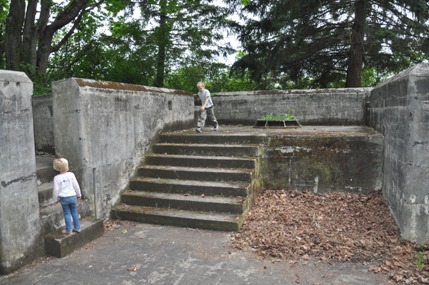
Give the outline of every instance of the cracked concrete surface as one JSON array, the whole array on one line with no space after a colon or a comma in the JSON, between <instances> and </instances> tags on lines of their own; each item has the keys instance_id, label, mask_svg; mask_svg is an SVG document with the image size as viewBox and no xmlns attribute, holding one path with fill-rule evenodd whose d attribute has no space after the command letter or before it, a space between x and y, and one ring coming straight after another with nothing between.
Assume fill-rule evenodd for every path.
<instances>
[{"instance_id":1,"label":"cracked concrete surface","mask_svg":"<svg viewBox=\"0 0 429 285\"><path fill-rule=\"evenodd\" d=\"M347 263L329 265L316 260L299 262L295 264L286 261L274 262L259 259L250 251L239 251L231 247L230 233L152 225L127 222L121 222L121 225L113 230L106 231L104 235L82 248L63 258L50 258L25 267L9 276L0 276L0 284L6 285L21 284L102 284L128 285L147 284L209 284L276 284L343 285L392 284L385 275L377 274L368 271L370 265Z\"/></svg>"}]
</instances>

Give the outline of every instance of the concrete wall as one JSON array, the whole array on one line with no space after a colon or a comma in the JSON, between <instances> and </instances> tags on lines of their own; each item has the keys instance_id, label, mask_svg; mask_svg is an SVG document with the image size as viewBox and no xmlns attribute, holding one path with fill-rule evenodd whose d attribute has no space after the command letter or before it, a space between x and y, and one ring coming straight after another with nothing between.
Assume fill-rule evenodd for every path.
<instances>
[{"instance_id":1,"label":"concrete wall","mask_svg":"<svg viewBox=\"0 0 429 285\"><path fill-rule=\"evenodd\" d=\"M401 73L373 89L369 98L370 105L369 120L370 125L385 135L384 146L383 191L403 236L407 239L421 243L427 243L429 239L429 193L428 188L429 180L429 64L421 64Z\"/></svg>"},{"instance_id":2,"label":"concrete wall","mask_svg":"<svg viewBox=\"0 0 429 285\"><path fill-rule=\"evenodd\" d=\"M302 133L296 133L292 131L288 134L268 136L264 146L261 173L264 189L288 189L300 191L311 191L315 193L338 192L365 193L381 188L382 176L382 165L383 135L367 127L359 126L341 127L341 130L334 126L326 127L312 131L303 131L319 127L302 126Z\"/></svg>"},{"instance_id":3,"label":"concrete wall","mask_svg":"<svg viewBox=\"0 0 429 285\"><path fill-rule=\"evenodd\" d=\"M55 144L54 136L53 123L53 109L52 94L48 94L48 95L36 97L32 97L33 116L34 124L34 133L35 147L37 152L43 152L51 154L55 154L54 144Z\"/></svg>"},{"instance_id":4,"label":"concrete wall","mask_svg":"<svg viewBox=\"0 0 429 285\"><path fill-rule=\"evenodd\" d=\"M31 97L33 90L33 84L24 73L0 70L0 274L8 274L36 256L38 240L38 230L39 208L37 192L36 172L33 127L33 117L31 103Z\"/></svg>"},{"instance_id":5,"label":"concrete wall","mask_svg":"<svg viewBox=\"0 0 429 285\"><path fill-rule=\"evenodd\" d=\"M103 218L108 217L112 205L119 200L121 191L126 188L130 177L134 174L136 168L149 150L151 144L161 130L169 128L187 128L193 125L194 99L192 95L182 91L125 84L72 78L52 83L53 90L54 130L56 154L69 160L71 170L77 175L85 196L92 201L96 217Z\"/></svg>"},{"instance_id":6,"label":"concrete wall","mask_svg":"<svg viewBox=\"0 0 429 285\"><path fill-rule=\"evenodd\" d=\"M349 88L347 89L329 89L307 90L261 91L217 93L212 97L215 105L215 113L218 119L221 124L238 124L253 125L257 119L262 119L266 114L281 115L287 113L293 113L298 121L302 124L309 125L365 125L366 121L366 102L365 98L369 96L371 88Z\"/></svg>"},{"instance_id":7,"label":"concrete wall","mask_svg":"<svg viewBox=\"0 0 429 285\"><path fill-rule=\"evenodd\" d=\"M308 125L366 125L366 98L370 95L370 88L352 88L349 89L292 90L280 91L254 91L238 92L216 93L213 97L216 107L215 112L220 124L238 124L253 125L257 119L261 119L265 114L281 115L285 113L290 113L292 109L300 123ZM54 144L52 115L53 111L51 94L40 97L33 97L34 126L36 150L53 154L55 153ZM195 94L195 105L194 121L198 119L201 102Z\"/></svg>"}]
</instances>

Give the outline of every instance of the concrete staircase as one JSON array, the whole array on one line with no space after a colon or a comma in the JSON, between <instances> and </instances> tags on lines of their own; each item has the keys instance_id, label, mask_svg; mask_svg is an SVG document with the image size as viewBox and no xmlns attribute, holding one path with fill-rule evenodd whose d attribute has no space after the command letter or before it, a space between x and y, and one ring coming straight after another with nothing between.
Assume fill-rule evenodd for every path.
<instances>
[{"instance_id":1,"label":"concrete staircase","mask_svg":"<svg viewBox=\"0 0 429 285\"><path fill-rule=\"evenodd\" d=\"M104 233L103 221L89 218L81 219L81 223L82 229L81 233L68 236L61 234L61 231L65 226L61 204L55 204L52 198L53 190L53 179L56 174L52 167L54 157L49 155L36 156L36 171L38 187L37 188L39 200L40 214L39 223L41 227L41 235L44 236L44 246L46 254L58 257L62 257L100 236ZM86 201L81 200L78 207L79 214L84 217L88 215L87 210Z\"/></svg>"},{"instance_id":2,"label":"concrete staircase","mask_svg":"<svg viewBox=\"0 0 429 285\"><path fill-rule=\"evenodd\" d=\"M241 227L246 213L253 203L260 187L259 166L260 144L256 141L252 141L252 137L238 136L230 136L226 139L225 134L209 131L202 134L197 134L186 132L166 133L160 136L159 142L152 146L152 153L146 157L144 165L139 167L137 176L130 181L129 189L122 194L121 203L112 209L113 218L149 223L215 230L228 231L237 231Z\"/></svg>"}]
</instances>

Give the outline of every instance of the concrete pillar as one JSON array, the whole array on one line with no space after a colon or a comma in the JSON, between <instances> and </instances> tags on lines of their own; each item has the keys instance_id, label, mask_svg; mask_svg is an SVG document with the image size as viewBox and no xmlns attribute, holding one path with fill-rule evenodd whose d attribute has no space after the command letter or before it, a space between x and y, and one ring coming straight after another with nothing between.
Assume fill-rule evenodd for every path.
<instances>
[{"instance_id":1,"label":"concrete pillar","mask_svg":"<svg viewBox=\"0 0 429 285\"><path fill-rule=\"evenodd\" d=\"M8 274L34 258L37 250L39 210L37 191L35 153L33 127L33 120L31 98L33 90L33 83L24 73L11 71L0 70L0 274Z\"/></svg>"}]
</instances>

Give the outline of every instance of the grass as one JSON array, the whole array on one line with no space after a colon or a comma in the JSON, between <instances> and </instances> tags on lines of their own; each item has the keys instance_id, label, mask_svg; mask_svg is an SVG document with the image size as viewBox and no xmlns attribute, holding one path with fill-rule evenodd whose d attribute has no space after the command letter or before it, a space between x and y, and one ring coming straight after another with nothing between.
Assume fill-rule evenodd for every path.
<instances>
[{"instance_id":1,"label":"grass","mask_svg":"<svg viewBox=\"0 0 429 285\"><path fill-rule=\"evenodd\" d=\"M268 114L263 117L263 120L270 121L279 121L290 120L294 120L296 116L288 114L278 115Z\"/></svg>"},{"instance_id":2,"label":"grass","mask_svg":"<svg viewBox=\"0 0 429 285\"><path fill-rule=\"evenodd\" d=\"M424 266L423 261L423 254L422 252L418 252L417 256L416 267L420 270L422 270Z\"/></svg>"}]
</instances>

